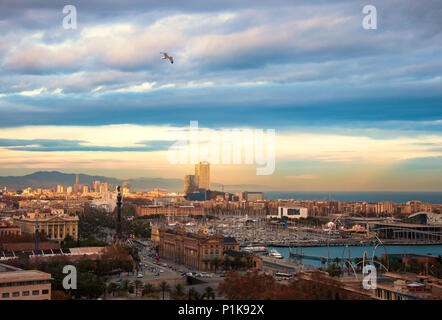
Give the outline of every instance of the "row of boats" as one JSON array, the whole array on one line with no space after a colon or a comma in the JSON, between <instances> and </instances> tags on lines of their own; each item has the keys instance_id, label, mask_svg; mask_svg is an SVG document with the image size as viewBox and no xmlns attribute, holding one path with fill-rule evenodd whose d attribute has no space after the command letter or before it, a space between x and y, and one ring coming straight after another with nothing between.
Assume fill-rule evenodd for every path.
<instances>
[{"instance_id":1,"label":"row of boats","mask_svg":"<svg viewBox=\"0 0 442 320\"><path fill-rule=\"evenodd\" d=\"M279 259L283 259L283 257L276 249L272 249L268 250L266 247L260 246L256 247L252 246L242 247L242 251L254 254L263 255L267 255L270 257L276 258Z\"/></svg>"}]
</instances>

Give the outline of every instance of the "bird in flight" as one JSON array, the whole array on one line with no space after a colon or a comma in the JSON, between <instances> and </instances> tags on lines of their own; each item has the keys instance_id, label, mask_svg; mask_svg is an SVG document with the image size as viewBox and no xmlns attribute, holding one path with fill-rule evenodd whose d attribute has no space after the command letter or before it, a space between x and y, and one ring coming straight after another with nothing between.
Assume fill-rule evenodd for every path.
<instances>
[{"instance_id":1,"label":"bird in flight","mask_svg":"<svg viewBox=\"0 0 442 320\"><path fill-rule=\"evenodd\" d=\"M166 52L161 52L159 53L163 55L162 59L168 59L172 65L174 63L173 61L173 57L168 55Z\"/></svg>"}]
</instances>

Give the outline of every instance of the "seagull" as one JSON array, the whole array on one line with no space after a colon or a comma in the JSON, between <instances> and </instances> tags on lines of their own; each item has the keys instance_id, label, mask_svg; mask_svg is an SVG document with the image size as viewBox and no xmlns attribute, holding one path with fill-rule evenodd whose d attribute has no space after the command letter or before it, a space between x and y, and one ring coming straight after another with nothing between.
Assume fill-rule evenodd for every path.
<instances>
[{"instance_id":1,"label":"seagull","mask_svg":"<svg viewBox=\"0 0 442 320\"><path fill-rule=\"evenodd\" d=\"M162 59L168 59L171 63L172 65L173 63L173 57L168 55L166 52L161 52L159 53L163 55Z\"/></svg>"}]
</instances>

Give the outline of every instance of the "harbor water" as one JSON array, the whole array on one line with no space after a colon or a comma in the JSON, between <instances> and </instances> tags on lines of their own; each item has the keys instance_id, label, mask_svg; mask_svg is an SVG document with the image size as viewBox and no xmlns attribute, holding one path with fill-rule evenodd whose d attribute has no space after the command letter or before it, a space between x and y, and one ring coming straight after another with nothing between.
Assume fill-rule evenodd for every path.
<instances>
[{"instance_id":1,"label":"harbor water","mask_svg":"<svg viewBox=\"0 0 442 320\"><path fill-rule=\"evenodd\" d=\"M379 259L383 253L393 254L421 254L425 255L430 254L434 256L438 256L442 255L442 245L388 245L384 247L380 245L376 248L375 254ZM362 257L365 250L370 260L373 254L374 246L329 246L330 254L330 259L332 260L336 258L345 259L349 257L353 259L354 258ZM291 248L292 252L309 256L328 258L328 246L322 246L320 247L303 247ZM269 249L275 249L282 255L284 259L290 260L289 249L288 247L270 247ZM308 265L320 267L322 263L318 260L312 260L307 258L303 258L301 263Z\"/></svg>"}]
</instances>

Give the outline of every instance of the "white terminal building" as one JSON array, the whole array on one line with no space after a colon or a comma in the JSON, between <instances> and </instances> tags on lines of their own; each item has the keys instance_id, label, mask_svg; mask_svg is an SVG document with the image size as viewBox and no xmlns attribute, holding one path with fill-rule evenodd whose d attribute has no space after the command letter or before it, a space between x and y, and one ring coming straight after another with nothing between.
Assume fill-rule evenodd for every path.
<instances>
[{"instance_id":1,"label":"white terminal building","mask_svg":"<svg viewBox=\"0 0 442 320\"><path fill-rule=\"evenodd\" d=\"M292 219L307 218L308 216L308 209L304 207L296 207L280 206L279 208L278 206L278 211L277 215L272 215L268 217L273 218L278 218L287 217Z\"/></svg>"},{"instance_id":2,"label":"white terminal building","mask_svg":"<svg viewBox=\"0 0 442 320\"><path fill-rule=\"evenodd\" d=\"M108 212L113 212L116 206L117 196L118 196L117 192L107 192L103 193L102 198L96 199L92 201L91 206L92 207L100 208L105 210Z\"/></svg>"}]
</instances>

